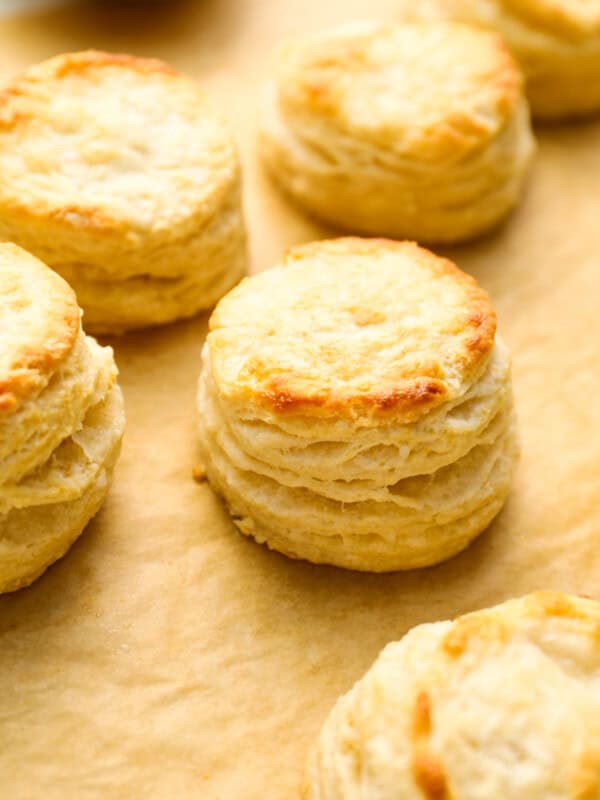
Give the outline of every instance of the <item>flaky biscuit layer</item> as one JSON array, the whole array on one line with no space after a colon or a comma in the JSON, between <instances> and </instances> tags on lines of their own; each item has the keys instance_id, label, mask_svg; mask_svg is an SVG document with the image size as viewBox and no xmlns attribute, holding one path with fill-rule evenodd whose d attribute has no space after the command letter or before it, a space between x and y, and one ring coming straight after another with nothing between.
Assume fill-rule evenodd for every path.
<instances>
[{"instance_id":1,"label":"flaky biscuit layer","mask_svg":"<svg viewBox=\"0 0 600 800\"><path fill-rule=\"evenodd\" d=\"M409 446L397 450L401 479L382 470L377 480L374 465L371 480L359 476L350 480L341 477L324 480L320 465L320 452L302 469L293 470L289 462L285 469L273 467L268 450L258 458L246 454L234 440L235 422L218 413L208 372L205 368L199 395L201 452L210 482L226 500L234 522L242 532L290 556L359 570L386 571L423 567L443 560L465 548L489 523L502 507L508 492L519 450L509 390L500 413L477 435L464 435L455 446L463 455L436 469L437 453L427 461L428 450L416 445L412 469L409 455L403 465L401 459ZM445 432L442 426L437 437L443 441Z\"/></svg>"},{"instance_id":2,"label":"flaky biscuit layer","mask_svg":"<svg viewBox=\"0 0 600 800\"><path fill-rule=\"evenodd\" d=\"M147 325L159 325L173 320L186 318L212 306L244 276L247 267L246 238L238 197L237 204L231 204L228 210L223 209L207 227L187 242L188 259L197 267L182 276L155 277L151 275L134 276L124 279L114 279L84 265L62 264L56 268L75 290L79 301L86 310L84 322L87 329L98 334L115 334Z\"/></svg>"},{"instance_id":3,"label":"flaky biscuit layer","mask_svg":"<svg viewBox=\"0 0 600 800\"><path fill-rule=\"evenodd\" d=\"M106 395L115 382L117 373L111 349L100 347L97 342L80 331L72 351L51 377L45 388L25 402L13 414L0 416L0 485L19 482L25 475L35 470L49 459L54 450L80 425L88 410L99 403Z\"/></svg>"},{"instance_id":4,"label":"flaky biscuit layer","mask_svg":"<svg viewBox=\"0 0 600 800\"><path fill-rule=\"evenodd\" d=\"M119 450L124 426L123 398L116 383L117 371L111 348L101 346L81 331L81 315L72 288L45 265L14 245L0 245L0 337L5 384L15 400L5 404L0 415L0 593L27 585L54 561L61 557L98 509L106 493Z\"/></svg>"},{"instance_id":5,"label":"flaky biscuit layer","mask_svg":"<svg viewBox=\"0 0 600 800\"><path fill-rule=\"evenodd\" d=\"M110 486L113 469L119 454L124 425L123 399L119 387L114 386L104 401L90 410L86 416L81 430L74 434L57 449L56 458L13 490L3 488L1 496L5 504L9 501L5 495L10 491L11 510L0 514L0 592L9 592L28 586L52 564L64 555L102 505Z\"/></svg>"},{"instance_id":6,"label":"flaky biscuit layer","mask_svg":"<svg viewBox=\"0 0 600 800\"><path fill-rule=\"evenodd\" d=\"M0 592L10 592L28 585L64 554L80 535L91 518L97 513L110 487L113 469L119 454L124 425L123 397L119 388L115 384L102 401L88 411L79 429L62 442L47 462L16 485L4 485L0 487Z\"/></svg>"}]
</instances>

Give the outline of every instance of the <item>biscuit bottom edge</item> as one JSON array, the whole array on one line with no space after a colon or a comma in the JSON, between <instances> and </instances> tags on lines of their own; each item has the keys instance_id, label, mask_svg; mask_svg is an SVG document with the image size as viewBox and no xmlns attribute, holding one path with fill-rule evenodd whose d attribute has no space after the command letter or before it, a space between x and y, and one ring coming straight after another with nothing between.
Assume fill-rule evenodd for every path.
<instances>
[{"instance_id":1,"label":"biscuit bottom edge","mask_svg":"<svg viewBox=\"0 0 600 800\"><path fill-rule=\"evenodd\" d=\"M354 553L346 545L346 540L341 539L336 553L332 548L323 549L315 542L296 544L292 539L269 528L264 524L256 524L255 520L247 516L242 517L220 492L234 524L239 532L271 550L294 560L304 561L321 566L329 566L359 572L378 573L406 572L411 570L435 566L448 560L466 550L471 543L486 530L503 508L508 492L508 487L506 492L501 496L488 503L464 519L439 528L447 540L442 548L427 555L414 556L402 554L398 547L398 553L389 555L374 552L370 555L363 553ZM358 535L364 545L369 537L364 535ZM215 484L211 479L208 471L209 481L214 488Z\"/></svg>"},{"instance_id":2,"label":"biscuit bottom edge","mask_svg":"<svg viewBox=\"0 0 600 800\"><path fill-rule=\"evenodd\" d=\"M315 530L314 519L308 522L305 530L300 523L292 528L267 510L259 511L251 498L235 488L227 480L209 453L203 452L208 482L225 503L233 522L241 533L290 558L357 571L378 573L404 571L432 566L443 562L459 554L484 532L502 509L509 494L513 475L519 456L518 438L514 422L505 434L500 449L485 483L484 490L456 517L436 520L434 514L426 524L423 520L416 526L407 527L399 517L396 521L382 519L382 530L367 532L352 524L349 518L347 532L328 530L326 524L320 534ZM342 521L344 514L344 503L339 503L339 514Z\"/></svg>"}]
</instances>

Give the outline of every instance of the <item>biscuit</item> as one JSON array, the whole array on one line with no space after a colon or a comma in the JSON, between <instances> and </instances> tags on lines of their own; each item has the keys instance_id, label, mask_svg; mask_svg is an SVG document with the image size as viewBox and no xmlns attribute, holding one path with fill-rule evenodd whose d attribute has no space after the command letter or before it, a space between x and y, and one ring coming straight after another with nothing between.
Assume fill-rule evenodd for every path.
<instances>
[{"instance_id":1,"label":"biscuit","mask_svg":"<svg viewBox=\"0 0 600 800\"><path fill-rule=\"evenodd\" d=\"M244 281L217 304L203 352L198 401L202 457L209 482L224 498L238 529L288 556L355 569L377 572L421 567L442 561L460 551L487 526L505 502L518 454L508 353L496 336L496 318L485 291L454 265L411 243L349 237L292 248L280 266Z\"/></svg>"},{"instance_id":2,"label":"biscuit","mask_svg":"<svg viewBox=\"0 0 600 800\"><path fill-rule=\"evenodd\" d=\"M362 23L300 38L282 51L275 80L269 88L260 138L263 163L284 191L314 216L349 232L449 243L470 239L493 228L516 204L534 148L527 103L523 94L521 72L498 35L458 23L432 23L389 26Z\"/></svg>"},{"instance_id":3,"label":"biscuit","mask_svg":"<svg viewBox=\"0 0 600 800\"><path fill-rule=\"evenodd\" d=\"M411 16L445 17L483 25L500 32L520 63L526 77L526 88L533 115L541 119L558 119L585 115L600 112L600 2L595 0L490 0L429 0L429 4L425 9L414 3Z\"/></svg>"},{"instance_id":4,"label":"biscuit","mask_svg":"<svg viewBox=\"0 0 600 800\"><path fill-rule=\"evenodd\" d=\"M64 554L100 507L108 490L113 468L118 456L124 425L123 397L116 383L117 372L111 348L101 347L81 330L81 313L71 287L44 264L14 244L0 244L0 592L9 592L27 585Z\"/></svg>"},{"instance_id":5,"label":"biscuit","mask_svg":"<svg viewBox=\"0 0 600 800\"><path fill-rule=\"evenodd\" d=\"M555 593L537 593L448 621L421 625L385 648L369 671L335 706L322 729L308 762L303 797L308 800L498 800L568 800L600 797L600 603Z\"/></svg>"},{"instance_id":6,"label":"biscuit","mask_svg":"<svg viewBox=\"0 0 600 800\"><path fill-rule=\"evenodd\" d=\"M0 93L0 239L18 243L49 265L71 283L85 312L86 329L99 333L115 333L190 316L212 305L240 279L246 268L246 239L241 204L240 166L234 143L225 125L208 111L206 101L196 84L160 61L91 51L58 56L29 69Z\"/></svg>"}]
</instances>

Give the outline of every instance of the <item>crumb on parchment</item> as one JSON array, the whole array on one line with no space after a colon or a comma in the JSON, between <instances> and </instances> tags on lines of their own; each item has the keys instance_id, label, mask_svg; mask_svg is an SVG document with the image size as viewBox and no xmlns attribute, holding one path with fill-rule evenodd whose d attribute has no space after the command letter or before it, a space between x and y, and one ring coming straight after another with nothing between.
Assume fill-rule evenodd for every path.
<instances>
[{"instance_id":1,"label":"crumb on parchment","mask_svg":"<svg viewBox=\"0 0 600 800\"><path fill-rule=\"evenodd\" d=\"M199 464L192 468L192 477L196 482L200 483L206 480L207 475L206 474L206 470L203 465Z\"/></svg>"}]
</instances>

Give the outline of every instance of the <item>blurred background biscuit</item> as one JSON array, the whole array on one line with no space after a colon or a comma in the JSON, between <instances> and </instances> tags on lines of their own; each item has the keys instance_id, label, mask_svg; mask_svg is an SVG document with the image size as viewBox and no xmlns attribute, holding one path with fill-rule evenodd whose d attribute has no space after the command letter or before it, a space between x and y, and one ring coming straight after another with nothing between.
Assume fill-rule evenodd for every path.
<instances>
[{"instance_id":1,"label":"blurred background biscuit","mask_svg":"<svg viewBox=\"0 0 600 800\"><path fill-rule=\"evenodd\" d=\"M387 645L366 675L339 700L324 725L309 760L303 797L307 800L422 800L426 798L455 798L459 800L565 800L600 797L600 646L600 603L563 594L537 593L449 621L421 625L411 630L401 641Z\"/></svg>"},{"instance_id":2,"label":"blurred background biscuit","mask_svg":"<svg viewBox=\"0 0 600 800\"><path fill-rule=\"evenodd\" d=\"M246 241L241 205L240 165L229 130L208 111L203 95L195 83L160 61L92 51L61 55L29 69L0 93L0 238L21 244L68 280L86 314L86 328L94 332L113 333L187 317L209 307L239 280L246 268Z\"/></svg>"},{"instance_id":3,"label":"blurred background biscuit","mask_svg":"<svg viewBox=\"0 0 600 800\"><path fill-rule=\"evenodd\" d=\"M523 94L521 72L498 35L473 27L449 22L397 25L357 24L302 37L282 49L274 81L269 88L261 135L261 152L266 166L284 191L314 216L349 232L448 243L470 239L493 228L517 202L534 149L527 103Z\"/></svg>"},{"instance_id":4,"label":"blurred background biscuit","mask_svg":"<svg viewBox=\"0 0 600 800\"><path fill-rule=\"evenodd\" d=\"M521 64L526 77L527 93L534 117L545 119L560 119L600 112L600 2L596 0L498 0L425 0L425 2L407 4L406 16L430 19L449 18L482 25L500 32Z\"/></svg>"},{"instance_id":5,"label":"blurred background biscuit","mask_svg":"<svg viewBox=\"0 0 600 800\"><path fill-rule=\"evenodd\" d=\"M460 551L487 526L505 502L518 453L508 354L496 337L496 319L487 294L453 264L411 243L343 237L293 248L278 267L242 282L216 306L204 351L198 399L202 456L210 482L225 499L237 528L289 556L361 570L384 571L421 567L441 561Z\"/></svg>"},{"instance_id":6,"label":"blurred background biscuit","mask_svg":"<svg viewBox=\"0 0 600 800\"><path fill-rule=\"evenodd\" d=\"M124 424L123 398L116 382L117 371L111 348L101 347L81 330L81 313L72 290L59 276L34 257L12 244L1 244L0 249L0 592L8 592L29 584L67 550L99 508L109 488L113 468L119 453Z\"/></svg>"}]
</instances>

